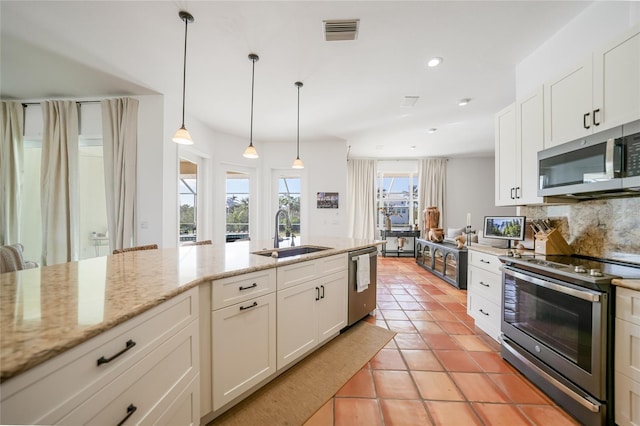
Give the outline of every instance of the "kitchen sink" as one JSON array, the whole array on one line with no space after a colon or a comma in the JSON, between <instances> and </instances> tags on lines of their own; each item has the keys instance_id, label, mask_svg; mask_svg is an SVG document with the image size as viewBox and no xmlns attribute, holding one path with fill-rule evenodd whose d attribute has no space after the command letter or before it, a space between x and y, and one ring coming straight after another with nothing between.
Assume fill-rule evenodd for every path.
<instances>
[{"instance_id":1,"label":"kitchen sink","mask_svg":"<svg viewBox=\"0 0 640 426\"><path fill-rule=\"evenodd\" d=\"M302 245L304 246L291 247L267 250L263 250L255 252L253 254L277 258L283 258L307 254L330 249L330 247L314 246L306 246Z\"/></svg>"}]
</instances>

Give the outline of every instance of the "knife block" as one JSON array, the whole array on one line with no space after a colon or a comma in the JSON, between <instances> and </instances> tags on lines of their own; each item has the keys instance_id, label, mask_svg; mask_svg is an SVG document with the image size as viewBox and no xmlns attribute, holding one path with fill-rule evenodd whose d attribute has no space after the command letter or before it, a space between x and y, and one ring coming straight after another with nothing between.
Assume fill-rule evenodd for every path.
<instances>
[{"instance_id":1,"label":"knife block","mask_svg":"<svg viewBox=\"0 0 640 426\"><path fill-rule=\"evenodd\" d=\"M548 255L571 255L573 251L559 231L555 228L547 232L538 232L535 236L534 252L539 254Z\"/></svg>"}]
</instances>

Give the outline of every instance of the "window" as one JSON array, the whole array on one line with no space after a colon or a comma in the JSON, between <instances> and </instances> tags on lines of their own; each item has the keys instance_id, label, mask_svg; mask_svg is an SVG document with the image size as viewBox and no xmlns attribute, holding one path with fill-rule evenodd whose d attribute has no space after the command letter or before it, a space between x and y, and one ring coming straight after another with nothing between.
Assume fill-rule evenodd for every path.
<instances>
[{"instance_id":1,"label":"window","mask_svg":"<svg viewBox=\"0 0 640 426\"><path fill-rule=\"evenodd\" d=\"M279 208L284 208L287 212L289 216L289 221L281 220L278 227L278 235L283 238L289 239L292 233L298 238L300 235L300 222L301 178L298 176L281 176L278 180L278 198Z\"/></svg>"},{"instance_id":2,"label":"window","mask_svg":"<svg viewBox=\"0 0 640 426\"><path fill-rule=\"evenodd\" d=\"M418 178L417 173L410 172L406 173L396 172L379 172L376 183L377 203L377 208L379 213L377 217L377 224L378 228L384 228L385 216L382 211L389 212L392 226L399 227L408 227L413 226L418 218Z\"/></svg>"},{"instance_id":3,"label":"window","mask_svg":"<svg viewBox=\"0 0 640 426\"><path fill-rule=\"evenodd\" d=\"M179 189L179 226L180 242L193 241L197 241L197 215L198 211L197 194L197 164L181 158L180 163L180 171L178 187Z\"/></svg>"},{"instance_id":4,"label":"window","mask_svg":"<svg viewBox=\"0 0 640 426\"><path fill-rule=\"evenodd\" d=\"M249 237L250 189L250 179L249 174L240 172L228 171L226 174L226 242L231 242L240 239L244 239Z\"/></svg>"}]
</instances>

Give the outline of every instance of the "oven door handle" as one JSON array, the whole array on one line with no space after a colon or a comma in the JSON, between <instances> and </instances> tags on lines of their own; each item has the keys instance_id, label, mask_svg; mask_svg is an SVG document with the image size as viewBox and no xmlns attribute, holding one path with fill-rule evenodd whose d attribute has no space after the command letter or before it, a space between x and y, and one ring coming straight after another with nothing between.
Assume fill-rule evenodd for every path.
<instances>
[{"instance_id":1,"label":"oven door handle","mask_svg":"<svg viewBox=\"0 0 640 426\"><path fill-rule=\"evenodd\" d=\"M600 405L595 403L591 402L589 397L585 395L583 396L577 393L538 367L523 356L514 348L510 344L508 340L503 339L502 344L503 348L507 349L510 353L529 368L534 371L560 391L590 411L594 413L600 412Z\"/></svg>"},{"instance_id":2,"label":"oven door handle","mask_svg":"<svg viewBox=\"0 0 640 426\"><path fill-rule=\"evenodd\" d=\"M601 294L597 292L586 289L582 290L540 279L529 275L514 271L506 266L502 268L504 274L517 278L535 285L541 286L546 288L591 302L600 302Z\"/></svg>"}]
</instances>

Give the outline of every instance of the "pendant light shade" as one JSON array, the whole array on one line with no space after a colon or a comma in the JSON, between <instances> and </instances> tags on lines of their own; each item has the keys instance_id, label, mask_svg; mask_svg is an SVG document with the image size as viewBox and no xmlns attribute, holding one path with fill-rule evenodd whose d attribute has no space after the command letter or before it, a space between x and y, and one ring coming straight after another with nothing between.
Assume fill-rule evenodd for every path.
<instances>
[{"instance_id":1,"label":"pendant light shade","mask_svg":"<svg viewBox=\"0 0 640 426\"><path fill-rule=\"evenodd\" d=\"M182 125L175 134L172 139L175 143L187 145L192 145L193 141L189 133L185 127L184 121L185 115L185 99L186 77L186 60L187 38L187 32L188 24L194 22L194 17L189 13L185 11L180 11L179 14L180 19L185 23L184 51L183 62L183 82L182 105Z\"/></svg>"},{"instance_id":2,"label":"pendant light shade","mask_svg":"<svg viewBox=\"0 0 640 426\"><path fill-rule=\"evenodd\" d=\"M299 126L300 110L300 89L304 84L301 82L296 82L295 84L297 87L298 94L297 111L297 156L292 165L292 168L297 169L304 169L304 164L300 158L299 153L299 148L300 144L299 137L299 132L300 124Z\"/></svg>"},{"instance_id":3,"label":"pendant light shade","mask_svg":"<svg viewBox=\"0 0 640 426\"><path fill-rule=\"evenodd\" d=\"M251 92L251 105L250 128L250 143L248 147L244 150L243 157L253 159L259 158L257 151L253 145L252 141L253 127L253 115L254 93L254 84L255 66L255 62L259 61L259 56L255 54L249 54L248 58L252 61L252 69Z\"/></svg>"}]
</instances>

